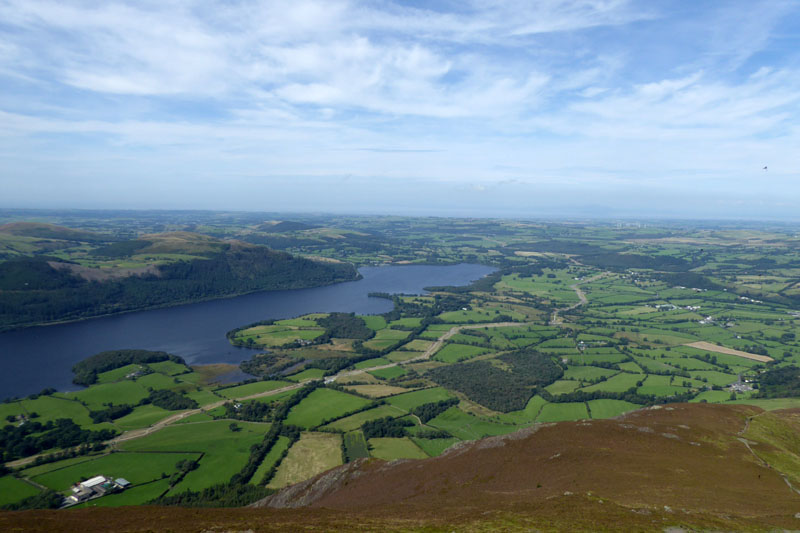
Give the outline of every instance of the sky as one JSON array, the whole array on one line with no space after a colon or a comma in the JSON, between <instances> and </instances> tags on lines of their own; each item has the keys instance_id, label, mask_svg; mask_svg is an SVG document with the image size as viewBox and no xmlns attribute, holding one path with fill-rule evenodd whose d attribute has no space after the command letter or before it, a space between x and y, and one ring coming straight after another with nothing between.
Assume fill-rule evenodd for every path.
<instances>
[{"instance_id":1,"label":"sky","mask_svg":"<svg viewBox=\"0 0 800 533\"><path fill-rule=\"evenodd\" d=\"M556 217L560 216L800 219L800 0L663 0L394 1L302 0L149 1L0 0L0 207L247 210L460 216Z\"/></svg>"}]
</instances>

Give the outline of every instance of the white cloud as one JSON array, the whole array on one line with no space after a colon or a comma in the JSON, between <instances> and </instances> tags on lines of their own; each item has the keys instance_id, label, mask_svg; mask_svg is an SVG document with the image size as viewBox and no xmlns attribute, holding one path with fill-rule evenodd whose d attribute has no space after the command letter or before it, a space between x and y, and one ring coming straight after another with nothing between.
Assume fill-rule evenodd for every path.
<instances>
[{"instance_id":1,"label":"white cloud","mask_svg":"<svg viewBox=\"0 0 800 533\"><path fill-rule=\"evenodd\" d=\"M73 168L117 170L114 161L133 160L154 172L163 164L165 174L326 175L466 181L477 186L509 180L576 187L694 180L705 187L724 176L744 184L749 174L737 171L769 158L770 169L790 168L800 137L798 52L776 47L772 29L793 13L790 2L759 3L766 15L750 25L747 7L733 3L709 8L696 4L691 20L684 19L675 5L619 0L561 0L446 3L413 8L401 2L362 2L354 0L280 0L241 2L156 1L91 3L82 1L8 0L0 4L0 133L8 147L0 156L0 171L23 157L73 163ZM644 57L639 48L647 43L658 57Z\"/></svg>"}]
</instances>

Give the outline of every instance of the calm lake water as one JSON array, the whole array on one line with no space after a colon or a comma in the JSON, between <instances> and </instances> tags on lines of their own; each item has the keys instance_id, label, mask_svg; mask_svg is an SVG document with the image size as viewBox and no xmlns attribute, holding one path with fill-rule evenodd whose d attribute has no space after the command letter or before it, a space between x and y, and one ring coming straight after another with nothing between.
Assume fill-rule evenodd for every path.
<instances>
[{"instance_id":1,"label":"calm lake water","mask_svg":"<svg viewBox=\"0 0 800 533\"><path fill-rule=\"evenodd\" d=\"M319 288L255 293L238 297L49 326L32 328L0 334L0 399L31 394L50 386L63 391L77 388L71 382L71 366L85 357L106 350L132 348L164 351L182 356L189 364L238 363L249 358L254 351L232 347L224 336L227 331L260 320L287 318L314 312L353 312L361 314L379 314L391 310L393 303L384 299L367 297L369 292L420 294L426 286L463 285L491 273L494 269L481 265L462 264L451 266L427 266L423 265L368 267L360 269L363 279Z\"/></svg>"}]
</instances>

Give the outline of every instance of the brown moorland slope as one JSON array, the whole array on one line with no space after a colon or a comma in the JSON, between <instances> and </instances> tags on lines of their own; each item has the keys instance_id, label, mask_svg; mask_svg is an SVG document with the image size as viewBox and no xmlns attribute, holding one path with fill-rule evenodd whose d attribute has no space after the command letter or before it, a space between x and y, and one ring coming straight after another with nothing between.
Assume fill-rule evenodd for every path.
<instances>
[{"instance_id":1,"label":"brown moorland slope","mask_svg":"<svg viewBox=\"0 0 800 533\"><path fill-rule=\"evenodd\" d=\"M500 531L530 529L561 531L600 531L604 530L663 531L671 528L725 530L800 529L800 496L792 485L797 480L799 411L763 411L757 407L734 405L675 404L637 411L616 419L561 423L540 426L511 435L467 443L433 459L387 462L372 460L351 463L284 490L247 509L182 509L147 507L0 514L0 530L51 531L227 531L356 530L361 531L418 530Z\"/></svg>"}]
</instances>

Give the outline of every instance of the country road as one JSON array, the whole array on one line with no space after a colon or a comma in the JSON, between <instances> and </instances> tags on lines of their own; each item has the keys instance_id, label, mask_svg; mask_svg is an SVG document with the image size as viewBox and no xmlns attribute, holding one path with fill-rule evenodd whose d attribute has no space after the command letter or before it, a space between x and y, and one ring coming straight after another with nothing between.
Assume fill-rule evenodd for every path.
<instances>
[{"instance_id":1,"label":"country road","mask_svg":"<svg viewBox=\"0 0 800 533\"><path fill-rule=\"evenodd\" d=\"M105 443L113 448L118 444L147 436L187 417L212 410L232 401L245 401L274 395L300 388L314 379L309 379L277 389L233 399L224 399L198 408L180 412L163 419L147 427L126 431ZM459 332L466 329L474 329L503 327L526 326L531 324L518 322L495 322L479 324L467 324L453 327L443 334L421 355L403 362L396 362L362 369L342 371L333 376L329 376L323 379L327 383L334 382L339 378L357 375L372 371L388 368L429 359L443 346L446 341ZM45 457L57 452L39 454L14 461L6 463L6 466L16 468L32 463L39 457Z\"/></svg>"},{"instance_id":2,"label":"country road","mask_svg":"<svg viewBox=\"0 0 800 533\"><path fill-rule=\"evenodd\" d=\"M552 317L550 321L550 325L558 325L564 322L559 316L559 312L566 312L587 304L588 300L584 292L580 289L580 285L594 282L611 274L608 272L603 272L591 277L569 286L570 289L574 290L579 299L579 302L567 307L554 309Z\"/></svg>"}]
</instances>

